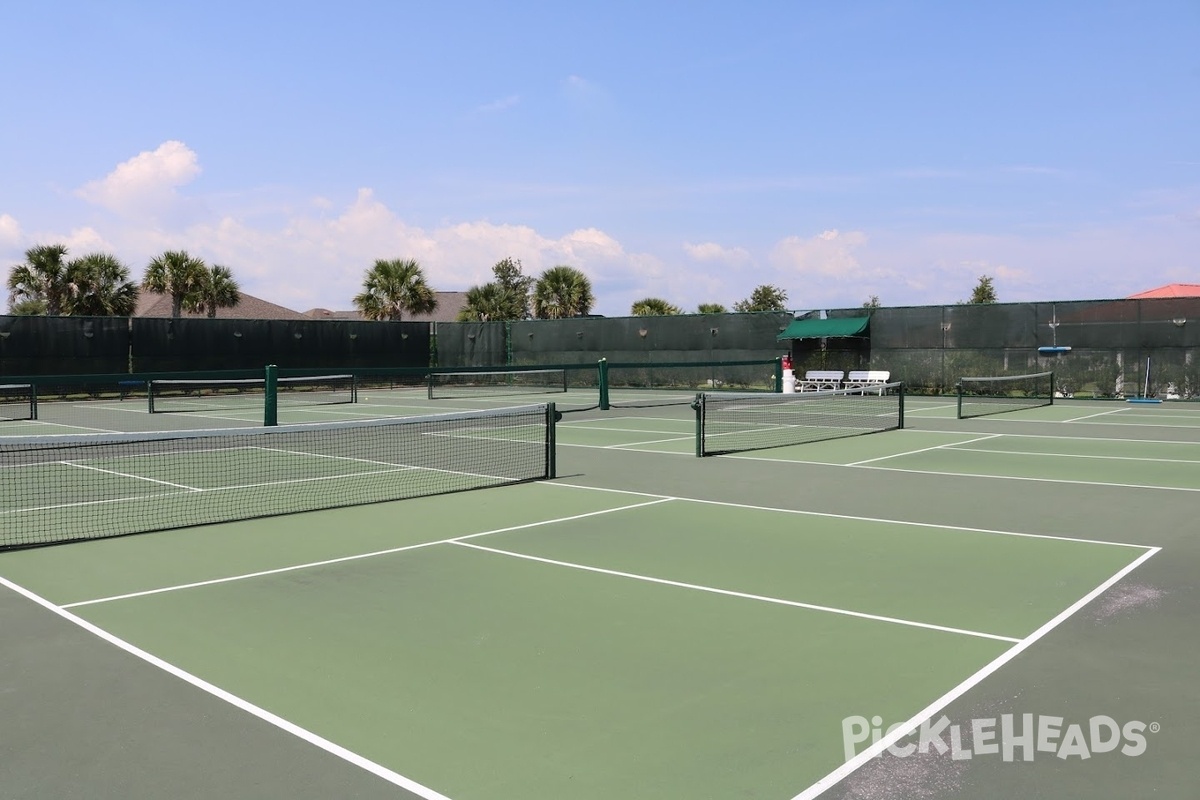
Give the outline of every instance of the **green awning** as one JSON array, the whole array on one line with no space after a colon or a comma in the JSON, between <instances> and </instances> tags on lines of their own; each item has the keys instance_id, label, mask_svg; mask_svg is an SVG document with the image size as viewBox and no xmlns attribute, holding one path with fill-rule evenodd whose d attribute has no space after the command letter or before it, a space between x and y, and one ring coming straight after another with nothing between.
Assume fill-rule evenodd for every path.
<instances>
[{"instance_id":1,"label":"green awning","mask_svg":"<svg viewBox=\"0 0 1200 800\"><path fill-rule=\"evenodd\" d=\"M777 336L777 340L784 340L813 338L844 337L856 336L866 329L869 322L869 316L825 319L801 319L793 320L787 328Z\"/></svg>"}]
</instances>

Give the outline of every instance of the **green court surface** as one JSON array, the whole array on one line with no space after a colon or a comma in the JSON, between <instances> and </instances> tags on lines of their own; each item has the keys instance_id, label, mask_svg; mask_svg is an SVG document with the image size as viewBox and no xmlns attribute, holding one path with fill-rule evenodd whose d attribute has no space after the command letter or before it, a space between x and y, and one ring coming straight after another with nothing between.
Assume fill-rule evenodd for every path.
<instances>
[{"instance_id":1,"label":"green court surface","mask_svg":"<svg viewBox=\"0 0 1200 800\"><path fill-rule=\"evenodd\" d=\"M6 720L0 782L5 798L385 797L466 800L565 798L1057 798L1195 797L1191 745L1200 735L1197 509L1200 505L1200 409L1188 403L1150 407L1081 402L960 421L947 398L909 398L905 430L696 459L695 420L687 405L589 411L587 392L531 399L569 401L557 431L557 479L0 553L0 618L7 635L0 666L0 711ZM104 482L78 485L70 458L8 480L0 493L0 525L32 524L19 499L37 486L61 486L62 507L37 510L37 522L86 531L99 500L131 516L157 513L145 483L170 477L187 491L252 493L256 474L285 471L292 454L251 447L225 451L220 463L162 455L89 465L106 471ZM1135 756L1097 746L1084 758L1040 749L1028 760L991 755L971 723L1009 714L1087 727L1096 716L1147 726L1145 751ZM0 435L255 424L254 411L147 415L86 404L0 427ZM850 718L916 725L943 716L966 731L965 748L903 756L843 737ZM281 411L281 423L511 406L513 399L435 401L399 390L348 405ZM296 479L391 477L371 463L304 465ZM476 432L434 437L454 464Z\"/></svg>"}]
</instances>

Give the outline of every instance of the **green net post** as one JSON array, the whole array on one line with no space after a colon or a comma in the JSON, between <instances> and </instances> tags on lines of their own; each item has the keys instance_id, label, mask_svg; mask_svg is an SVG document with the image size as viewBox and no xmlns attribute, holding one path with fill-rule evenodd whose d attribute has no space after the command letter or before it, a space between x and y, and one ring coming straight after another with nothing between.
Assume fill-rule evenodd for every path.
<instances>
[{"instance_id":1,"label":"green net post","mask_svg":"<svg viewBox=\"0 0 1200 800\"><path fill-rule=\"evenodd\" d=\"M956 385L957 404L956 419L962 419L963 405L963 387L961 383Z\"/></svg>"},{"instance_id":2,"label":"green net post","mask_svg":"<svg viewBox=\"0 0 1200 800\"><path fill-rule=\"evenodd\" d=\"M601 358L598 362L599 403L599 409L607 411L610 407L608 376L608 363L606 358Z\"/></svg>"},{"instance_id":3,"label":"green net post","mask_svg":"<svg viewBox=\"0 0 1200 800\"><path fill-rule=\"evenodd\" d=\"M905 426L904 416L905 406L905 386L903 382L897 387L898 395L898 428L902 430Z\"/></svg>"},{"instance_id":4,"label":"green net post","mask_svg":"<svg viewBox=\"0 0 1200 800\"><path fill-rule=\"evenodd\" d=\"M1050 404L1053 405L1056 391L1055 373L1051 370L1049 381L1049 390Z\"/></svg>"},{"instance_id":5,"label":"green net post","mask_svg":"<svg viewBox=\"0 0 1200 800\"><path fill-rule=\"evenodd\" d=\"M30 388L31 392L31 404L30 415L31 420L38 420L38 386L36 382L32 383Z\"/></svg>"},{"instance_id":6,"label":"green net post","mask_svg":"<svg viewBox=\"0 0 1200 800\"><path fill-rule=\"evenodd\" d=\"M783 393L783 361L782 357L777 357L775 360L775 378L774 393Z\"/></svg>"},{"instance_id":7,"label":"green net post","mask_svg":"<svg viewBox=\"0 0 1200 800\"><path fill-rule=\"evenodd\" d=\"M704 421L704 394L698 394L691 405L695 411L695 455L698 457L704 457L704 439L703 435Z\"/></svg>"},{"instance_id":8,"label":"green net post","mask_svg":"<svg viewBox=\"0 0 1200 800\"><path fill-rule=\"evenodd\" d=\"M277 394L278 369L276 365L268 365L265 369L264 418L264 426L271 427L277 426L278 399Z\"/></svg>"},{"instance_id":9,"label":"green net post","mask_svg":"<svg viewBox=\"0 0 1200 800\"><path fill-rule=\"evenodd\" d=\"M546 444L547 450L546 454L547 476L548 479L556 478L556 424L561 415L557 412L555 404L552 402L547 404L547 431Z\"/></svg>"}]
</instances>

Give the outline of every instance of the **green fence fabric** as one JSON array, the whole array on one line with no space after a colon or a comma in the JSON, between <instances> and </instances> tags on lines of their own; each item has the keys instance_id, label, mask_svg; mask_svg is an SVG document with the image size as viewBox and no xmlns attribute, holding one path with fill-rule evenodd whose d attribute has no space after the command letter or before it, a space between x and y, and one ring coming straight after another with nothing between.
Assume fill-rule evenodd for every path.
<instances>
[{"instance_id":1,"label":"green fence fabric","mask_svg":"<svg viewBox=\"0 0 1200 800\"><path fill-rule=\"evenodd\" d=\"M125 372L129 370L130 347L129 318L89 317L0 316L0 375L66 374L86 372Z\"/></svg>"}]
</instances>

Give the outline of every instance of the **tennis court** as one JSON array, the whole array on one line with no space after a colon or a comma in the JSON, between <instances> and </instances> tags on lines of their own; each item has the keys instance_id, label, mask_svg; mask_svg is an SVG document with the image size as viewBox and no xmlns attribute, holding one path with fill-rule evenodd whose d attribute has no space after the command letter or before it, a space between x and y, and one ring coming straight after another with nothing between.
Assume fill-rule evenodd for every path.
<instances>
[{"instance_id":1,"label":"tennis court","mask_svg":"<svg viewBox=\"0 0 1200 800\"><path fill-rule=\"evenodd\" d=\"M668 392L614 394L614 411L591 411L592 393L574 390L547 397L568 411L554 427L555 465L547 466L545 412L460 414L514 405L513 397L430 399L418 389L360 393L355 404L280 409L280 433L261 433L254 410L147 414L111 401L0 428L9 441L32 434L245 426L243 435L197 436L147 454L145 439L116 437L130 451L52 452L4 483L0 519L6 530L85 531L98 517L110 532L207 522L236 499L263 514L335 503L358 505L0 553L0 609L7 633L0 707L7 722L0 783L10 797L203 797L642 798L1192 797L1191 748L1196 721L1197 510L1200 499L1200 408L1074 402L974 419L956 420L952 398L906 398L904 429L863 436L696 458L696 414ZM848 760L843 724L857 716L881 727L943 716L964 725L1006 713L1087 725L1097 714L1148 725L1141 755L1094 749L1087 759L1038 750L1031 760L955 752L875 756L868 734ZM67 509L26 502L45 486L65 486ZM414 485L396 501L377 495L398 475Z\"/></svg>"}]
</instances>

